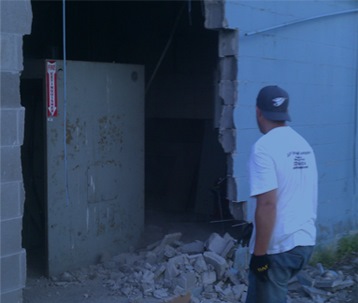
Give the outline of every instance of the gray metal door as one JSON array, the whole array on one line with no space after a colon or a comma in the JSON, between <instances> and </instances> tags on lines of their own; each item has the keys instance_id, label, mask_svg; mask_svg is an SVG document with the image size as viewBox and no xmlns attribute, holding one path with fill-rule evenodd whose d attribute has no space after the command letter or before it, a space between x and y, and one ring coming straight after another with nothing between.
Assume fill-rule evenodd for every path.
<instances>
[{"instance_id":1,"label":"gray metal door","mask_svg":"<svg viewBox=\"0 0 358 303\"><path fill-rule=\"evenodd\" d=\"M99 256L103 253L115 255L136 245L142 231L144 222L144 76L143 66L101 63L66 61L66 87L64 88L65 73L62 61L51 62L46 61L47 157L47 206L48 274L55 275L65 271L97 262Z\"/></svg>"}]
</instances>

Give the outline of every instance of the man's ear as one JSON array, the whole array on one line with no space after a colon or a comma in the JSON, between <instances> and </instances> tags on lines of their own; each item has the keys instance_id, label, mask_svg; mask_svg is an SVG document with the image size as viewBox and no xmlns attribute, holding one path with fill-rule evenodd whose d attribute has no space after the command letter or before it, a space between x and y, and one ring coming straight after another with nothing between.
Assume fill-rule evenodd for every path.
<instances>
[{"instance_id":1,"label":"man's ear","mask_svg":"<svg viewBox=\"0 0 358 303\"><path fill-rule=\"evenodd\" d=\"M262 113L260 109L256 106L256 113L257 117L261 117L262 115Z\"/></svg>"}]
</instances>

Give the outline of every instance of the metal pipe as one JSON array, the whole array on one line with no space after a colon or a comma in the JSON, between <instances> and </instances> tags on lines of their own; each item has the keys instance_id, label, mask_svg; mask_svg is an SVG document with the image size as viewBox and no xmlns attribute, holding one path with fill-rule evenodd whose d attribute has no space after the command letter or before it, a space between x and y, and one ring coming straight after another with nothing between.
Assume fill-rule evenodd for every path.
<instances>
[{"instance_id":1,"label":"metal pipe","mask_svg":"<svg viewBox=\"0 0 358 303\"><path fill-rule=\"evenodd\" d=\"M358 9L351 9L353 10L348 10L332 13L316 16L297 20L285 23L275 26L274 26L259 30L250 32L243 34L246 36L250 36L277 29L305 22L318 19L335 16L344 14L357 13Z\"/></svg>"}]
</instances>

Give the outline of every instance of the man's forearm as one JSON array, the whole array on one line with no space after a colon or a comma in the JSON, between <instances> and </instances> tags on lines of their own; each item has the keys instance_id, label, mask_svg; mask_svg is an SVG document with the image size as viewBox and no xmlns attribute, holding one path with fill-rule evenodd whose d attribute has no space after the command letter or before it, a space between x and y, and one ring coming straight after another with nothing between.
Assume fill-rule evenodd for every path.
<instances>
[{"instance_id":1,"label":"man's forearm","mask_svg":"<svg viewBox=\"0 0 358 303\"><path fill-rule=\"evenodd\" d=\"M254 254L259 256L267 253L268 248L275 223L276 217L276 190L257 196L257 205L255 214L256 232Z\"/></svg>"}]
</instances>

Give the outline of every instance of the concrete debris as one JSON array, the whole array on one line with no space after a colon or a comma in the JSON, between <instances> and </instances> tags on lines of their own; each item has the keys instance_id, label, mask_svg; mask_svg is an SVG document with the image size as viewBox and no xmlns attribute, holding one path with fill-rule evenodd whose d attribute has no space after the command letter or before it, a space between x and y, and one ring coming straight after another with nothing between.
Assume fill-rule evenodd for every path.
<instances>
[{"instance_id":1,"label":"concrete debris","mask_svg":"<svg viewBox=\"0 0 358 303\"><path fill-rule=\"evenodd\" d=\"M235 246L236 240L227 233L225 233L224 237L222 237L218 234L216 233L212 233L206 243L206 249L219 255L224 258L230 257L233 252L233 247Z\"/></svg>"},{"instance_id":2,"label":"concrete debris","mask_svg":"<svg viewBox=\"0 0 358 303\"><path fill-rule=\"evenodd\" d=\"M225 259L219 255L214 252L213 252L207 251L209 252L204 252L203 256L207 264L209 264L213 266L219 279L221 279L224 275L227 269L228 269L228 265Z\"/></svg>"},{"instance_id":3,"label":"concrete debris","mask_svg":"<svg viewBox=\"0 0 358 303\"><path fill-rule=\"evenodd\" d=\"M184 244L179 248L182 253L194 254L203 253L205 250L205 244L201 241L197 240L195 241L190 243Z\"/></svg>"},{"instance_id":4,"label":"concrete debris","mask_svg":"<svg viewBox=\"0 0 358 303\"><path fill-rule=\"evenodd\" d=\"M146 249L132 253L123 253L111 258L101 256L102 263L76 272L66 272L57 278L53 278L54 284L63 286L67 283L80 283L90 279L98 278L102 280L105 287L110 290L112 295L126 296L130 302L147 302L154 300L165 303L236 303L245 302L247 294L247 268L238 268L237 264L243 264L242 260L235 260L235 258L244 258L246 263L248 259L248 251L238 246L237 242L228 233L222 237L216 233L211 234L206 242L196 241L189 243L180 242L181 233L167 234L162 240L146 247ZM324 269L322 263L314 267L308 266L289 282L289 294L287 302L294 303L329 303L336 292L340 290L349 288L358 282L358 275L352 276L344 276L343 272Z\"/></svg>"},{"instance_id":5,"label":"concrete debris","mask_svg":"<svg viewBox=\"0 0 358 303\"><path fill-rule=\"evenodd\" d=\"M316 303L341 302L337 300L337 292L344 289L352 287L356 282L352 276L344 276L343 272L330 270L325 269L321 263L316 266L314 267L309 266L303 270L293 279L290 282L289 290L293 297L298 297L301 299L291 302L312 302ZM304 301L302 298L302 291L310 297L311 301ZM344 294L341 301L345 301Z\"/></svg>"},{"instance_id":6,"label":"concrete debris","mask_svg":"<svg viewBox=\"0 0 358 303\"><path fill-rule=\"evenodd\" d=\"M312 298L314 302L320 303L324 303L331 294L329 292L323 291L319 289L312 287L302 285L303 289L311 298Z\"/></svg>"}]
</instances>

